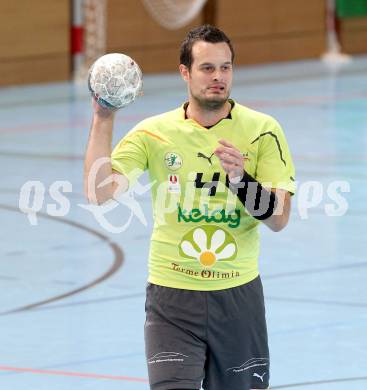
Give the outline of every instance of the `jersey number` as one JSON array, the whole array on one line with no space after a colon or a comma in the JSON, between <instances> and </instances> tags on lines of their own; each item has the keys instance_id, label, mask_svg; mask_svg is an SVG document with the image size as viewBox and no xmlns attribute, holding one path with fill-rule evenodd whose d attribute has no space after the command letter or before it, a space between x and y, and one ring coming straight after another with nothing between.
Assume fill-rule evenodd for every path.
<instances>
[{"instance_id":1,"label":"jersey number","mask_svg":"<svg viewBox=\"0 0 367 390\"><path fill-rule=\"evenodd\" d=\"M196 174L195 183L195 187L198 188L208 188L209 190L208 196L215 196L218 184L220 177L220 172L214 172L212 177L212 181L208 182L204 182L202 181L203 173L199 172Z\"/></svg>"}]
</instances>

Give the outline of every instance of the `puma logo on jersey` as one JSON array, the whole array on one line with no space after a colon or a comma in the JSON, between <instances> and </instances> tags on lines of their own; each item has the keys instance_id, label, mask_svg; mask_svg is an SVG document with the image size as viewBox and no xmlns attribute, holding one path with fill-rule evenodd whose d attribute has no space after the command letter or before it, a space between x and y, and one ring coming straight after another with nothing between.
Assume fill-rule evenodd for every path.
<instances>
[{"instance_id":1,"label":"puma logo on jersey","mask_svg":"<svg viewBox=\"0 0 367 390\"><path fill-rule=\"evenodd\" d=\"M203 153L199 152L198 151L197 157L207 159L211 166L212 164L211 158L213 157L214 153L211 154L210 157L205 156Z\"/></svg>"},{"instance_id":2,"label":"puma logo on jersey","mask_svg":"<svg viewBox=\"0 0 367 390\"><path fill-rule=\"evenodd\" d=\"M265 372L261 375L260 375L256 373L253 374L253 377L257 377L263 382L264 382L263 377L265 376L266 372Z\"/></svg>"}]
</instances>

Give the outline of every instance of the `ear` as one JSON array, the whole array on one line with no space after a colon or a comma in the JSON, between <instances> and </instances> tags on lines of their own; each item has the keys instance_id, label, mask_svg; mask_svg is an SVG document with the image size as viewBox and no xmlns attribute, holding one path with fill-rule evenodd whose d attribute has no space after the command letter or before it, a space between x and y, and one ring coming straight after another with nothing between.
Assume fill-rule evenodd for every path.
<instances>
[{"instance_id":1,"label":"ear","mask_svg":"<svg viewBox=\"0 0 367 390\"><path fill-rule=\"evenodd\" d=\"M180 64L179 66L179 70L182 78L186 81L188 81L189 77L189 70L186 65Z\"/></svg>"}]
</instances>

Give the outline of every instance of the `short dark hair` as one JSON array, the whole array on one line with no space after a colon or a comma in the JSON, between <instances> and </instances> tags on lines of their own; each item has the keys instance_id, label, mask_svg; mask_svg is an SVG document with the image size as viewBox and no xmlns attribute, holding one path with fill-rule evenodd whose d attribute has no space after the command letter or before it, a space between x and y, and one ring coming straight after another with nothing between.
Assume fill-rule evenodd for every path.
<instances>
[{"instance_id":1,"label":"short dark hair","mask_svg":"<svg viewBox=\"0 0 367 390\"><path fill-rule=\"evenodd\" d=\"M193 29L189 32L184 40L181 45L180 52L180 64L184 65L190 69L193 61L192 52L192 48L195 42L199 41L203 41L213 43L218 43L223 42L227 43L231 51L232 57L231 59L233 64L234 58L234 50L230 40L224 32L217 28L211 25L207 24Z\"/></svg>"}]
</instances>

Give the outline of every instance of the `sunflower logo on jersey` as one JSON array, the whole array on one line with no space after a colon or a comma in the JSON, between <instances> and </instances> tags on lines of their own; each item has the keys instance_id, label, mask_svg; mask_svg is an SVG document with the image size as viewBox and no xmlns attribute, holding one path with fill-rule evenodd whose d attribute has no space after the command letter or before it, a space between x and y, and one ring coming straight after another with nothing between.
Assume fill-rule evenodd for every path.
<instances>
[{"instance_id":1,"label":"sunflower logo on jersey","mask_svg":"<svg viewBox=\"0 0 367 390\"><path fill-rule=\"evenodd\" d=\"M210 226L202 225L191 230L185 234L179 245L179 250L180 256L191 259L194 258L204 267L208 268L213 266L218 261L226 261L235 260L237 253L237 245L232 235L225 230L214 226Z\"/></svg>"}]
</instances>

